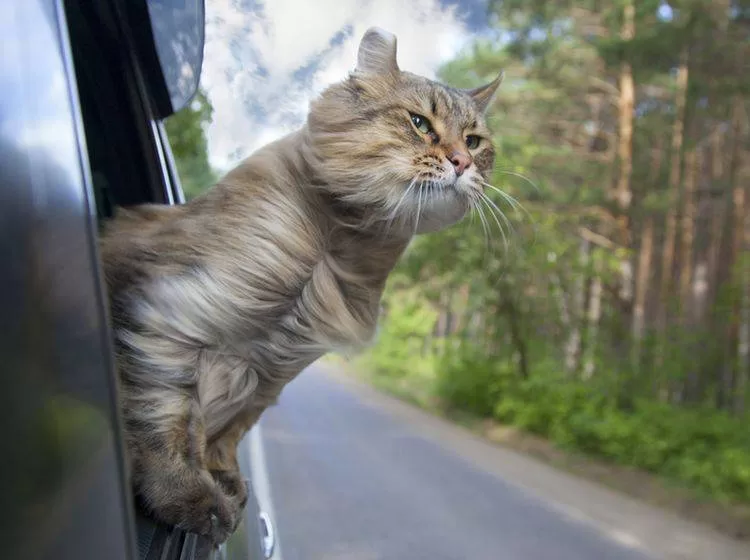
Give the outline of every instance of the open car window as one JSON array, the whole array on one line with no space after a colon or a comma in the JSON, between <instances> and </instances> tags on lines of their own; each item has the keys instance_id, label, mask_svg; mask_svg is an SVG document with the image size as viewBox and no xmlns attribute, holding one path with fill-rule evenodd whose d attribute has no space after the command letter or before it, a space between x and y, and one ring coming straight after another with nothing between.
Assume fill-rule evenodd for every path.
<instances>
[{"instance_id":1,"label":"open car window","mask_svg":"<svg viewBox=\"0 0 750 560\"><path fill-rule=\"evenodd\" d=\"M149 202L169 203L168 186L164 180L162 164L153 131L151 110L145 103L140 78L134 71L123 45L125 40L108 11L98 2L68 2L67 15L86 140L93 180L98 214L100 218L111 217L115 205L127 206Z\"/></svg>"}]
</instances>

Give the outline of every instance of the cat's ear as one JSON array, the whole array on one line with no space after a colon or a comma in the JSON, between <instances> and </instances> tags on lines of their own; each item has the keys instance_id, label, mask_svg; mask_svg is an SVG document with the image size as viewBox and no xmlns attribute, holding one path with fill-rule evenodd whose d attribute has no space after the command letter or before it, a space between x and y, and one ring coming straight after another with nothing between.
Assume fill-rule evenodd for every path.
<instances>
[{"instance_id":1,"label":"cat's ear","mask_svg":"<svg viewBox=\"0 0 750 560\"><path fill-rule=\"evenodd\" d=\"M491 83L466 91L472 97L479 108L481 112L485 112L489 106L497 90L504 78L504 72L501 72Z\"/></svg>"},{"instance_id":2,"label":"cat's ear","mask_svg":"<svg viewBox=\"0 0 750 560\"><path fill-rule=\"evenodd\" d=\"M365 33L359 45L358 56L356 71L363 74L378 75L389 75L399 72L396 56L397 48L397 41L396 36L380 28L375 27L371 27Z\"/></svg>"}]
</instances>

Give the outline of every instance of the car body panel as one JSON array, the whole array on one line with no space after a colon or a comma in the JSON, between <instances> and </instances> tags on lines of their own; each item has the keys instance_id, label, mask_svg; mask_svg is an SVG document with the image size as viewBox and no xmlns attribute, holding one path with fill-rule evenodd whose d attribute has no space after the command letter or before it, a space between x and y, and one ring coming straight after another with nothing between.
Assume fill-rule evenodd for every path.
<instances>
[{"instance_id":1,"label":"car body panel","mask_svg":"<svg viewBox=\"0 0 750 560\"><path fill-rule=\"evenodd\" d=\"M3 557L41 560L90 559L124 560L160 558L203 559L226 551L212 551L203 538L157 524L134 507L122 442L118 395L106 299L97 250L98 219L102 217L94 177L98 169L91 158L102 146L84 114L91 109L81 91L71 35L71 10L96 9L114 16L109 21L120 26L121 0L88 0L86 5L60 0L6 0L0 8L0 25L3 47L0 57L0 277L0 345L1 367L0 418L5 454L0 469L2 507ZM132 45L123 42L112 45L98 44L99 51L122 49L123 65L133 64L128 93L140 105L138 128L126 145L103 146L116 150L132 150L132 142L140 142L142 150L133 157L134 165L148 182L131 200L171 204L184 202L169 145ZM230 539L231 548L247 560L261 559L257 501L251 493L244 528ZM113 122L121 109L114 105ZM245 464L242 471L251 478L249 467Z\"/></svg>"},{"instance_id":2,"label":"car body panel","mask_svg":"<svg viewBox=\"0 0 750 560\"><path fill-rule=\"evenodd\" d=\"M10 558L105 558L115 560L133 558L133 528L129 494L125 489L124 465L105 301L97 256L92 192L75 84L69 77L71 63L64 13L59 2L48 0L26 0L4 4L0 24L4 41L0 74L0 255L4 266L0 281L0 305L3 309L0 342L4 383L1 425L8 456L2 461L2 498L15 507L3 507L4 556Z\"/></svg>"},{"instance_id":3,"label":"car body panel","mask_svg":"<svg viewBox=\"0 0 750 560\"><path fill-rule=\"evenodd\" d=\"M242 473L251 483L249 490L250 495L244 516L244 520L216 556L216 560L254 560L254 558L271 558L263 554L264 544L261 537L263 530L262 519L266 514L262 512L255 486L258 482L253 475L251 460L252 455L251 442L252 433L248 433L238 444L238 460ZM259 556L252 556L253 552ZM259 430L256 426L253 430Z\"/></svg>"}]
</instances>

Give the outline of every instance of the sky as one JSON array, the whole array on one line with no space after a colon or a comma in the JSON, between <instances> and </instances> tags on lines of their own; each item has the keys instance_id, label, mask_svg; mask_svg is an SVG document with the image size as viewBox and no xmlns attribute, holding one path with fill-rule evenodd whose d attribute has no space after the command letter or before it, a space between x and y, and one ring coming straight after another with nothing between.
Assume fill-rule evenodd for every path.
<instances>
[{"instance_id":1,"label":"sky","mask_svg":"<svg viewBox=\"0 0 750 560\"><path fill-rule=\"evenodd\" d=\"M222 172L263 145L300 127L304 122L310 100L328 85L344 78L355 66L358 42L368 27L379 26L397 35L399 67L431 78L441 64L455 57L486 24L486 0L206 0L206 40L201 81L214 108L213 121L207 131L211 164Z\"/></svg>"}]
</instances>

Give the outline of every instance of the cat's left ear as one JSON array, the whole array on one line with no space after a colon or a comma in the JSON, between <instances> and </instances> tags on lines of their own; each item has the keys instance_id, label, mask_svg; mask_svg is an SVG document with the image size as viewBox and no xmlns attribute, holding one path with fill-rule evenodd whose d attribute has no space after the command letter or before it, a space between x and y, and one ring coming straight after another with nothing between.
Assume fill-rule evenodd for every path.
<instances>
[{"instance_id":1,"label":"cat's left ear","mask_svg":"<svg viewBox=\"0 0 750 560\"><path fill-rule=\"evenodd\" d=\"M396 57L397 47L397 40L395 35L380 28L375 27L371 27L365 33L360 43L356 71L363 74L378 75L389 75L399 73Z\"/></svg>"},{"instance_id":2,"label":"cat's left ear","mask_svg":"<svg viewBox=\"0 0 750 560\"><path fill-rule=\"evenodd\" d=\"M493 99L497 90L504 78L504 72L500 72L500 74L491 82L487 84L467 91L468 94L473 98L480 110L480 111L485 112Z\"/></svg>"}]
</instances>

